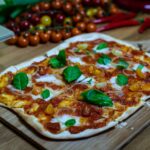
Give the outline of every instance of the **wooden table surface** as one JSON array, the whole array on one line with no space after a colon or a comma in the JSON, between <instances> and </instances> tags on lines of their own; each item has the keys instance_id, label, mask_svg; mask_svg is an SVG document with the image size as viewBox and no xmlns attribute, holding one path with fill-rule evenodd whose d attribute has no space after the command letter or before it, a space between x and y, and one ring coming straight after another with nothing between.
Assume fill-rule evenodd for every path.
<instances>
[{"instance_id":1,"label":"wooden table surface","mask_svg":"<svg viewBox=\"0 0 150 150\"><path fill-rule=\"evenodd\" d=\"M21 62L32 58L42 54L56 45L56 44L49 43L44 45L40 45L36 47L29 47L21 49L14 46L9 46L9 47L3 43L1 43L0 46L0 71L7 67L11 65L14 65ZM16 133L13 130L9 129L0 119L0 150L32 150L36 149L36 148L21 137ZM148 30L143 34L138 34L137 31L138 27L130 27L126 28L123 28L105 32L104 33L108 34L120 39L131 41L147 40L148 38L150 41L150 30ZM149 125L142 131L131 141L121 149L126 150L149 150L150 148L150 125Z\"/></svg>"}]
</instances>

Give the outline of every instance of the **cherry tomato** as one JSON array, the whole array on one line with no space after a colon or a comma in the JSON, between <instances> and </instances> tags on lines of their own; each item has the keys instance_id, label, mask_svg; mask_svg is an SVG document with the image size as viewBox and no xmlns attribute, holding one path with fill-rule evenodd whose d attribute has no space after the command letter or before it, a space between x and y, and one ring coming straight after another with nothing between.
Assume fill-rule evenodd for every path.
<instances>
[{"instance_id":1,"label":"cherry tomato","mask_svg":"<svg viewBox=\"0 0 150 150\"><path fill-rule=\"evenodd\" d=\"M94 5L95 6L99 6L101 4L101 0L92 0L92 2Z\"/></svg>"},{"instance_id":2,"label":"cherry tomato","mask_svg":"<svg viewBox=\"0 0 150 150\"><path fill-rule=\"evenodd\" d=\"M25 30L29 29L30 23L26 20L24 20L20 22L20 26L19 24L21 30Z\"/></svg>"},{"instance_id":3,"label":"cherry tomato","mask_svg":"<svg viewBox=\"0 0 150 150\"><path fill-rule=\"evenodd\" d=\"M71 33L68 29L68 32L67 30L63 30L61 31L63 39L63 40L67 39L71 37Z\"/></svg>"},{"instance_id":4,"label":"cherry tomato","mask_svg":"<svg viewBox=\"0 0 150 150\"><path fill-rule=\"evenodd\" d=\"M40 21L40 19L38 15L34 14L34 16L33 14L30 20L33 25L35 25L39 23Z\"/></svg>"},{"instance_id":5,"label":"cherry tomato","mask_svg":"<svg viewBox=\"0 0 150 150\"><path fill-rule=\"evenodd\" d=\"M63 10L68 13L70 13L72 11L73 7L71 2L66 2L63 6Z\"/></svg>"},{"instance_id":6,"label":"cherry tomato","mask_svg":"<svg viewBox=\"0 0 150 150\"><path fill-rule=\"evenodd\" d=\"M47 43L49 41L50 37L49 33L45 32L40 32L39 35L41 43Z\"/></svg>"},{"instance_id":7,"label":"cherry tomato","mask_svg":"<svg viewBox=\"0 0 150 150\"><path fill-rule=\"evenodd\" d=\"M4 25L6 26L6 27L10 29L12 29L16 26L15 22L11 21L10 21Z\"/></svg>"},{"instance_id":8,"label":"cherry tomato","mask_svg":"<svg viewBox=\"0 0 150 150\"><path fill-rule=\"evenodd\" d=\"M40 10L45 11L49 10L50 8L50 3L48 2L41 2L39 3L40 9Z\"/></svg>"},{"instance_id":9,"label":"cherry tomato","mask_svg":"<svg viewBox=\"0 0 150 150\"><path fill-rule=\"evenodd\" d=\"M28 39L29 39L30 32L29 34L29 32L22 32L21 35L22 36Z\"/></svg>"},{"instance_id":10,"label":"cherry tomato","mask_svg":"<svg viewBox=\"0 0 150 150\"><path fill-rule=\"evenodd\" d=\"M60 9L62 6L62 2L59 0L53 0L52 3L52 7L55 9Z\"/></svg>"},{"instance_id":11,"label":"cherry tomato","mask_svg":"<svg viewBox=\"0 0 150 150\"><path fill-rule=\"evenodd\" d=\"M56 20L58 23L62 23L64 21L65 17L65 15L61 13L58 13L56 16Z\"/></svg>"},{"instance_id":12,"label":"cherry tomato","mask_svg":"<svg viewBox=\"0 0 150 150\"><path fill-rule=\"evenodd\" d=\"M41 22L42 24L46 26L50 26L52 22L51 18L49 16L45 15L43 17L42 15Z\"/></svg>"},{"instance_id":13,"label":"cherry tomato","mask_svg":"<svg viewBox=\"0 0 150 150\"><path fill-rule=\"evenodd\" d=\"M38 4L37 4L33 6L32 6L31 10L34 12L39 12L40 10L40 8Z\"/></svg>"},{"instance_id":14,"label":"cherry tomato","mask_svg":"<svg viewBox=\"0 0 150 150\"><path fill-rule=\"evenodd\" d=\"M74 16L73 17L73 21L76 23L82 20L82 17L79 13Z\"/></svg>"},{"instance_id":15,"label":"cherry tomato","mask_svg":"<svg viewBox=\"0 0 150 150\"><path fill-rule=\"evenodd\" d=\"M57 43L61 41L62 39L62 34L59 32L53 31L51 35L51 41Z\"/></svg>"},{"instance_id":16,"label":"cherry tomato","mask_svg":"<svg viewBox=\"0 0 150 150\"><path fill-rule=\"evenodd\" d=\"M22 36L21 35L18 39L17 44L18 42L18 46L23 47L27 47L29 43L28 39Z\"/></svg>"},{"instance_id":17,"label":"cherry tomato","mask_svg":"<svg viewBox=\"0 0 150 150\"><path fill-rule=\"evenodd\" d=\"M32 33L29 37L29 41L30 45L35 46L39 44L40 40L39 36L34 34L32 36Z\"/></svg>"},{"instance_id":18,"label":"cherry tomato","mask_svg":"<svg viewBox=\"0 0 150 150\"><path fill-rule=\"evenodd\" d=\"M20 23L21 19L20 17L16 17L15 19L15 23L18 24Z\"/></svg>"},{"instance_id":19,"label":"cherry tomato","mask_svg":"<svg viewBox=\"0 0 150 150\"><path fill-rule=\"evenodd\" d=\"M22 17L26 19L30 19L32 16L33 15L29 12L25 12L21 14L21 18Z\"/></svg>"},{"instance_id":20,"label":"cherry tomato","mask_svg":"<svg viewBox=\"0 0 150 150\"><path fill-rule=\"evenodd\" d=\"M38 24L36 27L36 29L40 30L44 30L45 28L46 27L42 24Z\"/></svg>"},{"instance_id":21,"label":"cherry tomato","mask_svg":"<svg viewBox=\"0 0 150 150\"><path fill-rule=\"evenodd\" d=\"M119 12L119 9L115 6L117 5L112 4L110 10L111 14L115 14Z\"/></svg>"},{"instance_id":22,"label":"cherry tomato","mask_svg":"<svg viewBox=\"0 0 150 150\"><path fill-rule=\"evenodd\" d=\"M10 30L12 30L16 33L15 34L19 35L21 31L19 27L20 26L17 26L12 29Z\"/></svg>"},{"instance_id":23,"label":"cherry tomato","mask_svg":"<svg viewBox=\"0 0 150 150\"><path fill-rule=\"evenodd\" d=\"M71 32L73 36L80 34L81 34L81 31L79 29L75 27L75 28L72 29Z\"/></svg>"},{"instance_id":24,"label":"cherry tomato","mask_svg":"<svg viewBox=\"0 0 150 150\"><path fill-rule=\"evenodd\" d=\"M98 9L96 8L91 8L86 11L86 15L89 17L92 17L96 15L98 11Z\"/></svg>"},{"instance_id":25,"label":"cherry tomato","mask_svg":"<svg viewBox=\"0 0 150 150\"><path fill-rule=\"evenodd\" d=\"M90 18L88 17L84 17L83 20L86 24L90 22Z\"/></svg>"},{"instance_id":26,"label":"cherry tomato","mask_svg":"<svg viewBox=\"0 0 150 150\"><path fill-rule=\"evenodd\" d=\"M15 45L17 43L18 37L19 36L13 36L13 37L5 42L10 45Z\"/></svg>"},{"instance_id":27,"label":"cherry tomato","mask_svg":"<svg viewBox=\"0 0 150 150\"><path fill-rule=\"evenodd\" d=\"M95 32L96 30L96 25L93 23L88 23L86 28L87 32Z\"/></svg>"},{"instance_id":28,"label":"cherry tomato","mask_svg":"<svg viewBox=\"0 0 150 150\"><path fill-rule=\"evenodd\" d=\"M64 20L64 24L63 22L64 26L71 26L72 24L72 19L70 17L66 17Z\"/></svg>"},{"instance_id":29,"label":"cherry tomato","mask_svg":"<svg viewBox=\"0 0 150 150\"><path fill-rule=\"evenodd\" d=\"M91 4L91 0L83 0L83 4L86 6L90 6Z\"/></svg>"},{"instance_id":30,"label":"cherry tomato","mask_svg":"<svg viewBox=\"0 0 150 150\"><path fill-rule=\"evenodd\" d=\"M80 4L81 2L81 0L75 0L74 3L76 4Z\"/></svg>"},{"instance_id":31,"label":"cherry tomato","mask_svg":"<svg viewBox=\"0 0 150 150\"><path fill-rule=\"evenodd\" d=\"M83 32L84 30L85 32L86 27L86 23L84 22L78 22L76 25L77 28Z\"/></svg>"},{"instance_id":32,"label":"cherry tomato","mask_svg":"<svg viewBox=\"0 0 150 150\"><path fill-rule=\"evenodd\" d=\"M103 17L104 13L104 12L101 8L99 9L98 10L96 15L98 18Z\"/></svg>"},{"instance_id":33,"label":"cherry tomato","mask_svg":"<svg viewBox=\"0 0 150 150\"><path fill-rule=\"evenodd\" d=\"M78 9L80 14L83 16L86 16L86 13L84 7L80 6Z\"/></svg>"},{"instance_id":34,"label":"cherry tomato","mask_svg":"<svg viewBox=\"0 0 150 150\"><path fill-rule=\"evenodd\" d=\"M47 30L47 34L48 32L50 39L49 37L49 41L51 38L52 30L48 29L50 30Z\"/></svg>"}]
</instances>

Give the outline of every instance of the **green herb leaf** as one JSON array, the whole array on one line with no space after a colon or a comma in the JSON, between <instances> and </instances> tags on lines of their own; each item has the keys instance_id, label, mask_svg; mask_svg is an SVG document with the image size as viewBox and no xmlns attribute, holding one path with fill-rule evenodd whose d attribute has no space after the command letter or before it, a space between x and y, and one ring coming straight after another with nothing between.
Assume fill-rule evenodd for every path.
<instances>
[{"instance_id":1,"label":"green herb leaf","mask_svg":"<svg viewBox=\"0 0 150 150\"><path fill-rule=\"evenodd\" d=\"M66 68L65 68L63 72L64 77L66 81L70 83L71 82L75 80L80 77L82 73L78 67L79 66L70 66Z\"/></svg>"},{"instance_id":2,"label":"green herb leaf","mask_svg":"<svg viewBox=\"0 0 150 150\"><path fill-rule=\"evenodd\" d=\"M128 69L129 63L127 62L123 59L119 59L117 66L117 68L122 69L126 69L127 67Z\"/></svg>"},{"instance_id":3,"label":"green herb leaf","mask_svg":"<svg viewBox=\"0 0 150 150\"><path fill-rule=\"evenodd\" d=\"M112 99L104 93L101 91L96 90L92 89L87 91L86 91L81 94L81 95L85 101L90 103L93 104L100 106L113 106Z\"/></svg>"},{"instance_id":4,"label":"green herb leaf","mask_svg":"<svg viewBox=\"0 0 150 150\"><path fill-rule=\"evenodd\" d=\"M96 48L96 50L101 50L108 47L108 44L104 42L100 43Z\"/></svg>"},{"instance_id":5,"label":"green herb leaf","mask_svg":"<svg viewBox=\"0 0 150 150\"><path fill-rule=\"evenodd\" d=\"M13 81L13 85L16 89L23 90L27 87L29 80L27 74L23 72L19 72L21 73L18 73L14 76Z\"/></svg>"},{"instance_id":6,"label":"green herb leaf","mask_svg":"<svg viewBox=\"0 0 150 150\"><path fill-rule=\"evenodd\" d=\"M128 84L128 77L126 75L122 74L118 74L117 78L116 79L116 83L121 86Z\"/></svg>"},{"instance_id":7,"label":"green herb leaf","mask_svg":"<svg viewBox=\"0 0 150 150\"><path fill-rule=\"evenodd\" d=\"M70 119L66 121L65 124L68 128L69 127L75 125L76 121L75 119Z\"/></svg>"},{"instance_id":8,"label":"green herb leaf","mask_svg":"<svg viewBox=\"0 0 150 150\"><path fill-rule=\"evenodd\" d=\"M65 50L61 50L57 56L52 58L49 60L49 64L54 68L60 68L65 66L66 64L66 57Z\"/></svg>"},{"instance_id":9,"label":"green herb leaf","mask_svg":"<svg viewBox=\"0 0 150 150\"><path fill-rule=\"evenodd\" d=\"M41 95L43 99L47 99L50 95L50 91L48 89L44 89L46 90L42 91Z\"/></svg>"},{"instance_id":10,"label":"green herb leaf","mask_svg":"<svg viewBox=\"0 0 150 150\"><path fill-rule=\"evenodd\" d=\"M65 50L61 50L56 58L63 64L65 65L66 63L66 57Z\"/></svg>"},{"instance_id":11,"label":"green herb leaf","mask_svg":"<svg viewBox=\"0 0 150 150\"><path fill-rule=\"evenodd\" d=\"M111 58L107 55L104 54L96 61L100 64L106 65L109 64L111 62Z\"/></svg>"},{"instance_id":12,"label":"green herb leaf","mask_svg":"<svg viewBox=\"0 0 150 150\"><path fill-rule=\"evenodd\" d=\"M63 66L59 60L55 57L53 59L52 57L49 61L49 64L54 68L59 68Z\"/></svg>"},{"instance_id":13,"label":"green herb leaf","mask_svg":"<svg viewBox=\"0 0 150 150\"><path fill-rule=\"evenodd\" d=\"M137 69L142 70L144 67L144 65L140 64L139 65L137 68Z\"/></svg>"}]
</instances>

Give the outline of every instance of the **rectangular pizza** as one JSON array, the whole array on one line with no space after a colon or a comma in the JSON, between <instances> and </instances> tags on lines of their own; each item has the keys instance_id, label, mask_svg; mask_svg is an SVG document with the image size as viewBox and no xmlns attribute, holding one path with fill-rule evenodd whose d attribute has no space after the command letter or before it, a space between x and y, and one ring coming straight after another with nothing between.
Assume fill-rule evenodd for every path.
<instances>
[{"instance_id":1,"label":"rectangular pizza","mask_svg":"<svg viewBox=\"0 0 150 150\"><path fill-rule=\"evenodd\" d=\"M65 41L61 44L47 52L44 56L41 56L15 66L11 66L0 74L0 105L8 108L14 111L26 121L31 127L36 129L41 134L49 138L56 139L74 139L92 136L115 126L128 117L141 107L150 96L150 54L131 45L125 42L103 34L95 33L89 33L76 36Z\"/></svg>"}]
</instances>

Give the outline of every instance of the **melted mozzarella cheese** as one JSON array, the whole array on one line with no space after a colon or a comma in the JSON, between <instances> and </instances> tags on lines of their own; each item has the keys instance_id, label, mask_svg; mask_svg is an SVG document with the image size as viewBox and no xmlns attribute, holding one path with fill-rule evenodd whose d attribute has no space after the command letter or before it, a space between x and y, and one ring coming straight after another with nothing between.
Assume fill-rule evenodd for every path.
<instances>
[{"instance_id":1,"label":"melted mozzarella cheese","mask_svg":"<svg viewBox=\"0 0 150 150\"><path fill-rule=\"evenodd\" d=\"M97 49L98 45L93 48L94 52L99 53L108 54L109 52L109 48L104 48L100 50Z\"/></svg>"},{"instance_id":2,"label":"melted mozzarella cheese","mask_svg":"<svg viewBox=\"0 0 150 150\"><path fill-rule=\"evenodd\" d=\"M75 81L78 83L88 84L92 86L96 85L95 84L95 79L91 77L87 77L83 75L82 75Z\"/></svg>"},{"instance_id":3,"label":"melted mozzarella cheese","mask_svg":"<svg viewBox=\"0 0 150 150\"><path fill-rule=\"evenodd\" d=\"M82 61L82 58L73 56L69 56L68 59L69 60L74 63L86 64Z\"/></svg>"},{"instance_id":4,"label":"melted mozzarella cheese","mask_svg":"<svg viewBox=\"0 0 150 150\"><path fill-rule=\"evenodd\" d=\"M76 81L76 82L80 82L86 78L87 77L82 74Z\"/></svg>"},{"instance_id":5,"label":"melted mozzarella cheese","mask_svg":"<svg viewBox=\"0 0 150 150\"><path fill-rule=\"evenodd\" d=\"M48 101L62 93L62 91L60 90L54 90L50 88L45 88L48 89L50 91L50 95L47 99L43 99L44 101ZM39 98L42 99L41 95L35 95L31 94L32 98L35 100Z\"/></svg>"},{"instance_id":6,"label":"melted mozzarella cheese","mask_svg":"<svg viewBox=\"0 0 150 150\"><path fill-rule=\"evenodd\" d=\"M32 82L32 76L31 75L27 75L29 80L28 87L32 87L33 83Z\"/></svg>"},{"instance_id":7,"label":"melted mozzarella cheese","mask_svg":"<svg viewBox=\"0 0 150 150\"><path fill-rule=\"evenodd\" d=\"M118 77L113 77L110 79L110 83L111 83L113 88L117 90L121 90L123 88L116 83L116 78Z\"/></svg>"},{"instance_id":8,"label":"melted mozzarella cheese","mask_svg":"<svg viewBox=\"0 0 150 150\"><path fill-rule=\"evenodd\" d=\"M99 82L101 83L97 83L96 86L97 88L104 87L108 84L105 82Z\"/></svg>"},{"instance_id":9,"label":"melted mozzarella cheese","mask_svg":"<svg viewBox=\"0 0 150 150\"><path fill-rule=\"evenodd\" d=\"M50 84L50 82L54 83L58 85L62 85L63 84L61 80L57 79L54 75L45 75L43 76L39 77L41 78L36 79L36 82L49 82Z\"/></svg>"},{"instance_id":10,"label":"melted mozzarella cheese","mask_svg":"<svg viewBox=\"0 0 150 150\"><path fill-rule=\"evenodd\" d=\"M122 51L116 49L112 49L112 51L111 51L113 55L118 56L122 56L123 55Z\"/></svg>"},{"instance_id":11,"label":"melted mozzarella cheese","mask_svg":"<svg viewBox=\"0 0 150 150\"><path fill-rule=\"evenodd\" d=\"M97 63L96 62L96 67L99 68L106 68L104 69L114 68L114 67L111 63L106 65L101 64Z\"/></svg>"},{"instance_id":12,"label":"melted mozzarella cheese","mask_svg":"<svg viewBox=\"0 0 150 150\"><path fill-rule=\"evenodd\" d=\"M10 89L10 90L15 92L15 91L21 94L24 94L24 91L23 90L19 90L15 88L11 85L6 86Z\"/></svg>"},{"instance_id":13,"label":"melted mozzarella cheese","mask_svg":"<svg viewBox=\"0 0 150 150\"><path fill-rule=\"evenodd\" d=\"M61 129L66 128L65 122L71 119L75 119L76 121L75 126L79 126L80 124L80 118L78 117L67 115L64 115L56 117L51 120L52 123L59 122L61 127Z\"/></svg>"},{"instance_id":14,"label":"melted mozzarella cheese","mask_svg":"<svg viewBox=\"0 0 150 150\"><path fill-rule=\"evenodd\" d=\"M146 52L145 55L149 57L150 57L150 53Z\"/></svg>"}]
</instances>

